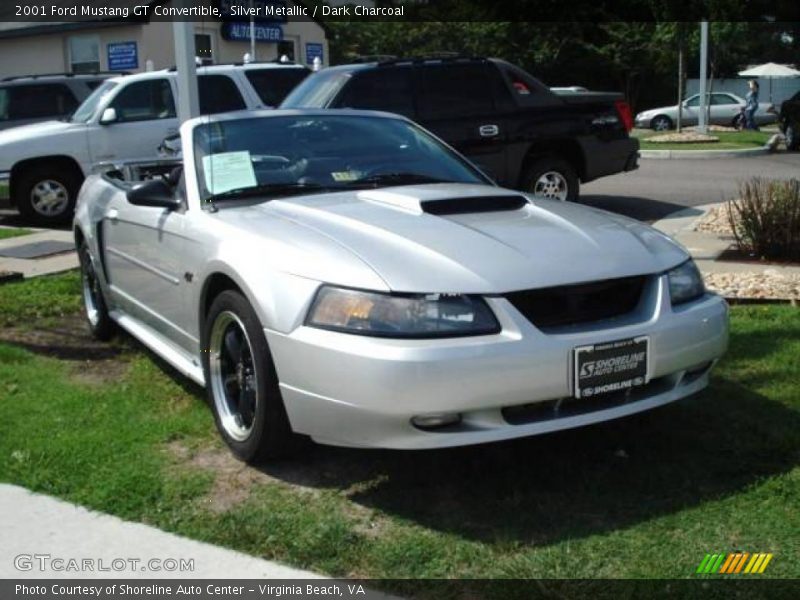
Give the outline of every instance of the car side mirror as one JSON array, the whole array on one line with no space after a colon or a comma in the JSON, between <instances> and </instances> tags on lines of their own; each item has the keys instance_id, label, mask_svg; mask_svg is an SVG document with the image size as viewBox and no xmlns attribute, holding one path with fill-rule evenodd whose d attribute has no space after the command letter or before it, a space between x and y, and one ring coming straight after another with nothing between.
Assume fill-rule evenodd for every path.
<instances>
[{"instance_id":1,"label":"car side mirror","mask_svg":"<svg viewBox=\"0 0 800 600\"><path fill-rule=\"evenodd\" d=\"M116 110L110 107L104 110L99 121L100 125L108 125L116 122L118 118Z\"/></svg>"},{"instance_id":2,"label":"car side mirror","mask_svg":"<svg viewBox=\"0 0 800 600\"><path fill-rule=\"evenodd\" d=\"M155 179L138 185L132 189L127 194L127 199L130 204L138 206L157 207L169 210L175 210L181 206L181 200L175 197L174 190L167 182L162 179Z\"/></svg>"}]
</instances>

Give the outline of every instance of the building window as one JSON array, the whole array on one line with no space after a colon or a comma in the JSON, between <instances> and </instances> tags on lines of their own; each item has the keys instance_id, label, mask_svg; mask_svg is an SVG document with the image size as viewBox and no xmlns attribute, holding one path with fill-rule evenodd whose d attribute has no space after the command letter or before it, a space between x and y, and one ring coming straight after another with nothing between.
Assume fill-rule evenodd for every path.
<instances>
[{"instance_id":1,"label":"building window","mask_svg":"<svg viewBox=\"0 0 800 600\"><path fill-rule=\"evenodd\" d=\"M293 40L284 40L279 42L278 43L278 54L277 58L279 59L286 55L289 61L295 61L295 44Z\"/></svg>"},{"instance_id":2,"label":"building window","mask_svg":"<svg viewBox=\"0 0 800 600\"><path fill-rule=\"evenodd\" d=\"M201 60L203 64L213 64L213 58L212 39L210 34L195 34L194 38L195 40L196 56Z\"/></svg>"},{"instance_id":3,"label":"building window","mask_svg":"<svg viewBox=\"0 0 800 600\"><path fill-rule=\"evenodd\" d=\"M68 42L70 66L71 72L78 73L95 72L101 70L100 61L100 42L98 36L74 36L69 38Z\"/></svg>"}]
</instances>

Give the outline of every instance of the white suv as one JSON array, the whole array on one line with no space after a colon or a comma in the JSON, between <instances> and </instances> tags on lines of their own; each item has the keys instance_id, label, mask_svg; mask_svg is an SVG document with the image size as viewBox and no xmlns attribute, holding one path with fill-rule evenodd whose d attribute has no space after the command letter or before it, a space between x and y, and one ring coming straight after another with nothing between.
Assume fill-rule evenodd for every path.
<instances>
[{"instance_id":1,"label":"white suv","mask_svg":"<svg viewBox=\"0 0 800 600\"><path fill-rule=\"evenodd\" d=\"M175 97L177 93L175 69L112 78L105 81L66 119L13 128L0 132L0 197L7 195L23 216L33 222L44 225L64 223L71 219L78 191L84 179L98 163L137 160L153 160L161 140L178 132ZM201 114L208 114L277 106L290 90L308 74L309 70L301 65L274 63L253 63L204 67L197 69Z\"/></svg>"}]
</instances>

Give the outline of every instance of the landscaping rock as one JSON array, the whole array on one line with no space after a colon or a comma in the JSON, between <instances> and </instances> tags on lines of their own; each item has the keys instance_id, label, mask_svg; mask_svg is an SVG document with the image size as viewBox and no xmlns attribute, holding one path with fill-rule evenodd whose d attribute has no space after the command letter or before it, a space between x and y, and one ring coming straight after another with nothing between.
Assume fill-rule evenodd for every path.
<instances>
[{"instance_id":1,"label":"landscaping rock","mask_svg":"<svg viewBox=\"0 0 800 600\"><path fill-rule=\"evenodd\" d=\"M718 142L719 138L716 136L708 135L693 131L686 131L679 133L671 133L656 135L646 139L647 142L660 143L685 143L689 144L694 143L701 143Z\"/></svg>"},{"instance_id":2,"label":"landscaping rock","mask_svg":"<svg viewBox=\"0 0 800 600\"><path fill-rule=\"evenodd\" d=\"M800 275L786 275L775 269L768 269L762 272L706 273L704 277L707 288L727 298L746 299L763 299L800 300Z\"/></svg>"},{"instance_id":3,"label":"landscaping rock","mask_svg":"<svg viewBox=\"0 0 800 600\"><path fill-rule=\"evenodd\" d=\"M733 236L729 221L727 205L724 203L710 209L705 215L695 221L693 230L698 232L711 233L723 236Z\"/></svg>"}]
</instances>

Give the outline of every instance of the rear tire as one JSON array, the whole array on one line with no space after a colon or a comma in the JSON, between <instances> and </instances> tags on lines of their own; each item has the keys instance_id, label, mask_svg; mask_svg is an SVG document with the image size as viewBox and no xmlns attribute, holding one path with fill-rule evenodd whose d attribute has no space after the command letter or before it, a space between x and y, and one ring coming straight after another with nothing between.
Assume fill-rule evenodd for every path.
<instances>
[{"instance_id":1,"label":"rear tire","mask_svg":"<svg viewBox=\"0 0 800 600\"><path fill-rule=\"evenodd\" d=\"M800 139L798 136L798 128L793 124L789 124L786 128L784 135L787 150L794 151L798 150L800 147Z\"/></svg>"},{"instance_id":2,"label":"rear tire","mask_svg":"<svg viewBox=\"0 0 800 600\"><path fill-rule=\"evenodd\" d=\"M43 226L57 226L70 222L73 216L77 195L83 180L82 176L73 169L57 166L38 165L26 169L16 176L16 180L13 184L15 205L26 221Z\"/></svg>"},{"instance_id":3,"label":"rear tire","mask_svg":"<svg viewBox=\"0 0 800 600\"><path fill-rule=\"evenodd\" d=\"M580 182L576 171L572 165L563 159L555 157L549 157L534 161L526 170L522 179L522 190L538 196L558 200L575 202L578 198Z\"/></svg>"},{"instance_id":4,"label":"rear tire","mask_svg":"<svg viewBox=\"0 0 800 600\"><path fill-rule=\"evenodd\" d=\"M257 463L265 460L288 456L297 450L299 437L292 432L280 392L276 370L259 320L255 312L243 295L236 291L226 289L214 299L206 319L203 336L203 362L208 398L219 432L236 457L248 463Z\"/></svg>"},{"instance_id":5,"label":"rear tire","mask_svg":"<svg viewBox=\"0 0 800 600\"><path fill-rule=\"evenodd\" d=\"M98 340L105 341L111 339L116 331L116 325L109 315L106 304L88 247L87 242L83 240L79 243L78 248L82 285L82 295L87 322L92 336Z\"/></svg>"},{"instance_id":6,"label":"rear tire","mask_svg":"<svg viewBox=\"0 0 800 600\"><path fill-rule=\"evenodd\" d=\"M658 131L667 131L673 128L673 124L671 119L665 115L658 115L652 119L650 125L653 130Z\"/></svg>"}]
</instances>

